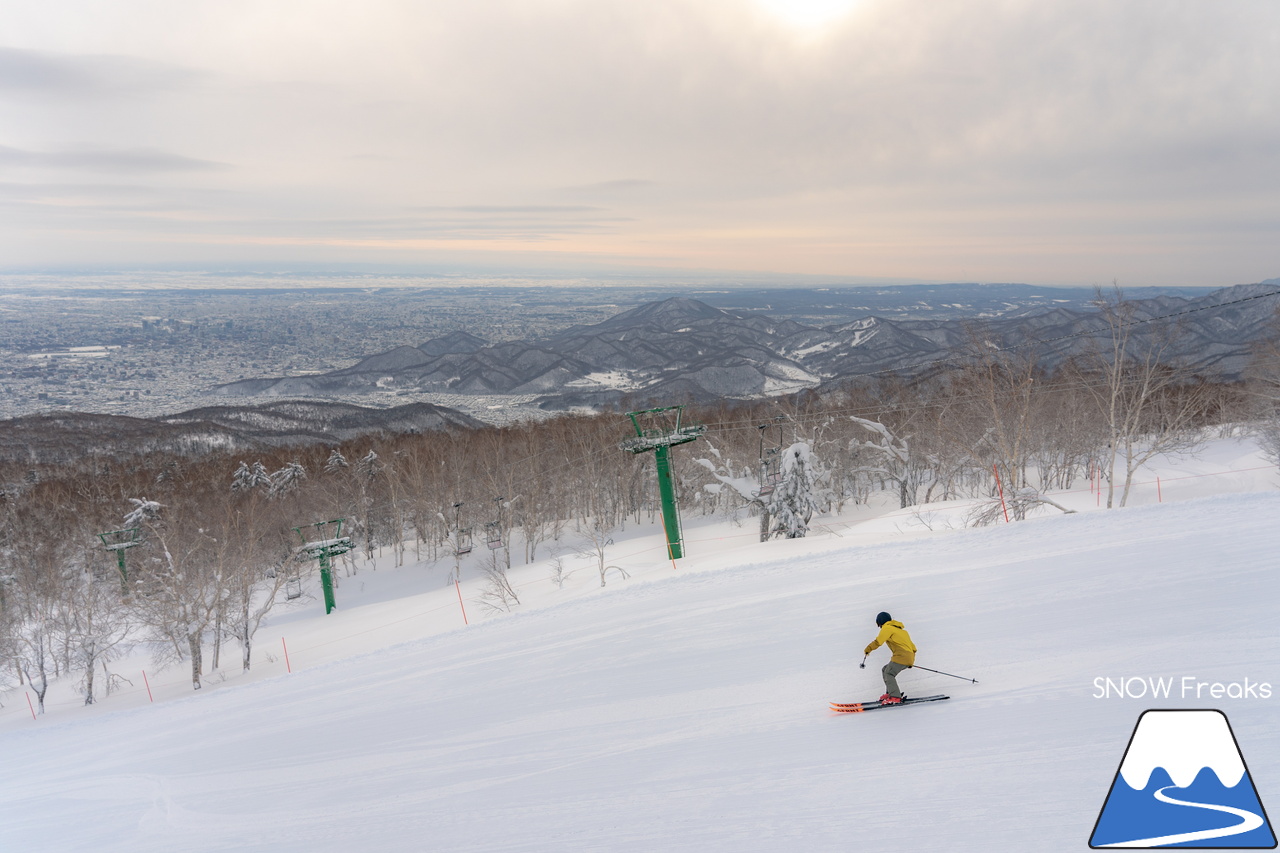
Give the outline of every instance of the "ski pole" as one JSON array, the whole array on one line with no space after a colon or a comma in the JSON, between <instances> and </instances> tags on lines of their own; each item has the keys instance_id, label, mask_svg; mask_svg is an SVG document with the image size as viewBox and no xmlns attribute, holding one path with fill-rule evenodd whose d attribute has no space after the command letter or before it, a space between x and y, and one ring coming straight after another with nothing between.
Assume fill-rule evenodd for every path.
<instances>
[{"instance_id":1,"label":"ski pole","mask_svg":"<svg viewBox=\"0 0 1280 853\"><path fill-rule=\"evenodd\" d=\"M973 683L978 683L976 679L968 678L924 667L918 665L914 665L913 668L921 669L927 671L972 682Z\"/></svg>"},{"instance_id":2,"label":"ski pole","mask_svg":"<svg viewBox=\"0 0 1280 853\"><path fill-rule=\"evenodd\" d=\"M865 667L867 656L864 655L864 660L860 663L859 668L861 669L865 669Z\"/></svg>"}]
</instances>

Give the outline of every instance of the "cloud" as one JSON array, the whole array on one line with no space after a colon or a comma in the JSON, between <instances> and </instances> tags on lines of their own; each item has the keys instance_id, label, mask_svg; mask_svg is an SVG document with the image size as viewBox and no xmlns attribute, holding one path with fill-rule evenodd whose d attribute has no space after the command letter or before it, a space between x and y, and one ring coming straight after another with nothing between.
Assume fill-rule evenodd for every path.
<instances>
[{"instance_id":1,"label":"cloud","mask_svg":"<svg viewBox=\"0 0 1280 853\"><path fill-rule=\"evenodd\" d=\"M31 151L0 145L0 167L24 167L41 169L133 174L171 172L212 171L228 168L227 164L151 149L114 150L110 149L90 149L52 152Z\"/></svg>"},{"instance_id":2,"label":"cloud","mask_svg":"<svg viewBox=\"0 0 1280 853\"><path fill-rule=\"evenodd\" d=\"M603 181L582 185L567 186L562 188L565 192L585 194L605 194L624 193L647 189L659 186L657 182L648 180L636 179L618 179L614 180Z\"/></svg>"},{"instance_id":3,"label":"cloud","mask_svg":"<svg viewBox=\"0 0 1280 853\"><path fill-rule=\"evenodd\" d=\"M0 164L10 179L148 183L162 205L199 207L191 234L274 233L320 242L345 233L397 241L415 233L499 244L497 237L559 242L561 251L692 265L807 272L1037 280L1150 280L1167 273L1243 280L1280 259L1261 237L1280 194L1280 105L1270 93L1280 73L1280 3L1172 4L1150 0L944 0L926 5L862 0L824 27L798 32L746 0L492 0L475 4L373 0L360 4L193 2L158 7L135 0L107 4L68 0L66 6L15 5L0 56ZM0 223L20 249L25 223L17 217ZM88 215L66 213L68 229L83 235Z\"/></svg>"},{"instance_id":4,"label":"cloud","mask_svg":"<svg viewBox=\"0 0 1280 853\"><path fill-rule=\"evenodd\" d=\"M193 69L173 64L129 56L104 54L80 55L0 46L0 93L55 97L85 98L171 89L201 80L205 76Z\"/></svg>"}]
</instances>

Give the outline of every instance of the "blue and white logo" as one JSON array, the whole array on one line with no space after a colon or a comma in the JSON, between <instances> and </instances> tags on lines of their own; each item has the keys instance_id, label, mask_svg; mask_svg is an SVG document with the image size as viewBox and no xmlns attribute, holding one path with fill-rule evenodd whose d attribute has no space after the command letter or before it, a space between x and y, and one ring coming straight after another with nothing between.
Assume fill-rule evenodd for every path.
<instances>
[{"instance_id":1,"label":"blue and white logo","mask_svg":"<svg viewBox=\"0 0 1280 853\"><path fill-rule=\"evenodd\" d=\"M1090 839L1090 847L1145 849L1172 847L1197 848L1272 849L1278 844L1226 716L1218 710L1148 710L1140 716Z\"/></svg>"}]
</instances>

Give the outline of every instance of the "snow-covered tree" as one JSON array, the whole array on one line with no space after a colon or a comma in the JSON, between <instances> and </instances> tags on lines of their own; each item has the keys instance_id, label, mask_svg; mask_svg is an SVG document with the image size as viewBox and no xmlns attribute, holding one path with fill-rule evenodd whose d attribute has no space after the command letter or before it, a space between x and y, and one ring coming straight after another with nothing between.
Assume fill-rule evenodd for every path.
<instances>
[{"instance_id":1,"label":"snow-covered tree","mask_svg":"<svg viewBox=\"0 0 1280 853\"><path fill-rule=\"evenodd\" d=\"M242 460L233 475L231 487L233 492L244 493L257 488L269 488L271 484L271 478L261 462L255 462L252 466Z\"/></svg>"},{"instance_id":2,"label":"snow-covered tree","mask_svg":"<svg viewBox=\"0 0 1280 853\"><path fill-rule=\"evenodd\" d=\"M343 454L336 448L331 451L323 469L325 474L334 474L347 469L351 466Z\"/></svg>"},{"instance_id":3,"label":"snow-covered tree","mask_svg":"<svg viewBox=\"0 0 1280 853\"><path fill-rule=\"evenodd\" d=\"M860 472L879 476L898 485L900 507L905 508L916 504L919 489L928 475L929 466L919 453L913 453L911 435L896 435L881 422L851 416L852 421L874 434L874 440L850 440L850 449L869 451L878 463L873 467L861 467Z\"/></svg>"},{"instance_id":4,"label":"snow-covered tree","mask_svg":"<svg viewBox=\"0 0 1280 853\"><path fill-rule=\"evenodd\" d=\"M1033 510L1050 507L1066 514L1075 514L1075 510L1069 509L1050 499L1033 487L1024 487L1012 491L1002 499L997 496L978 502L968 514L968 523L973 526L986 526L1001 521L1024 521Z\"/></svg>"},{"instance_id":5,"label":"snow-covered tree","mask_svg":"<svg viewBox=\"0 0 1280 853\"><path fill-rule=\"evenodd\" d=\"M811 447L807 442L797 442L783 451L781 465L782 480L768 499L768 508L772 521L771 530L774 535L789 538L802 538L807 534L810 521L820 506Z\"/></svg>"},{"instance_id":6,"label":"snow-covered tree","mask_svg":"<svg viewBox=\"0 0 1280 853\"><path fill-rule=\"evenodd\" d=\"M158 519L162 509L162 505L155 501L144 498L139 499L133 498L129 499L134 508L124 516L125 527L140 527Z\"/></svg>"},{"instance_id":7,"label":"snow-covered tree","mask_svg":"<svg viewBox=\"0 0 1280 853\"><path fill-rule=\"evenodd\" d=\"M376 452L371 449L366 456L362 457L357 463L356 470L365 477L372 478L382 471L384 466Z\"/></svg>"},{"instance_id":8,"label":"snow-covered tree","mask_svg":"<svg viewBox=\"0 0 1280 853\"><path fill-rule=\"evenodd\" d=\"M771 534L769 522L768 492L763 481L764 473L756 474L746 468L737 469L732 462L725 460L719 449L709 441L704 443L713 458L702 457L692 460L695 464L706 469L719 482L704 486L705 490L718 496L727 493L758 509L760 518L760 541L767 541Z\"/></svg>"},{"instance_id":9,"label":"snow-covered tree","mask_svg":"<svg viewBox=\"0 0 1280 853\"><path fill-rule=\"evenodd\" d=\"M363 549L367 558L372 559L375 547L389 540L395 541L402 531L385 529L391 525L383 523L390 517L387 494L388 478L381 476L387 471L387 467L375 450L371 450L355 464L354 471L359 491L358 511L352 520L351 535L363 539Z\"/></svg>"},{"instance_id":10,"label":"snow-covered tree","mask_svg":"<svg viewBox=\"0 0 1280 853\"><path fill-rule=\"evenodd\" d=\"M304 467L296 461L288 464L270 475L269 496L276 498L282 497L296 490L307 476Z\"/></svg>"},{"instance_id":11,"label":"snow-covered tree","mask_svg":"<svg viewBox=\"0 0 1280 853\"><path fill-rule=\"evenodd\" d=\"M720 450L711 441L707 440L702 443L714 458L701 457L693 459L694 463L708 470L717 481L746 502L753 502L759 499L762 485L757 477L748 469L737 469L733 463L725 460Z\"/></svg>"}]
</instances>

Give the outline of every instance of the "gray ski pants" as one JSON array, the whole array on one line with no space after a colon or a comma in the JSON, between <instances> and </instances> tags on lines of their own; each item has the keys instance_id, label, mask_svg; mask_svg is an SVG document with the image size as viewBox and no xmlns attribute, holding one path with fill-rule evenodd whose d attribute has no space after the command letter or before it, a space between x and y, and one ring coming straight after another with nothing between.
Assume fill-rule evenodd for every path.
<instances>
[{"instance_id":1,"label":"gray ski pants","mask_svg":"<svg viewBox=\"0 0 1280 853\"><path fill-rule=\"evenodd\" d=\"M883 678L889 695L896 698L901 698L903 694L896 680L896 676L904 670L911 667L907 665L890 661L882 669Z\"/></svg>"}]
</instances>

